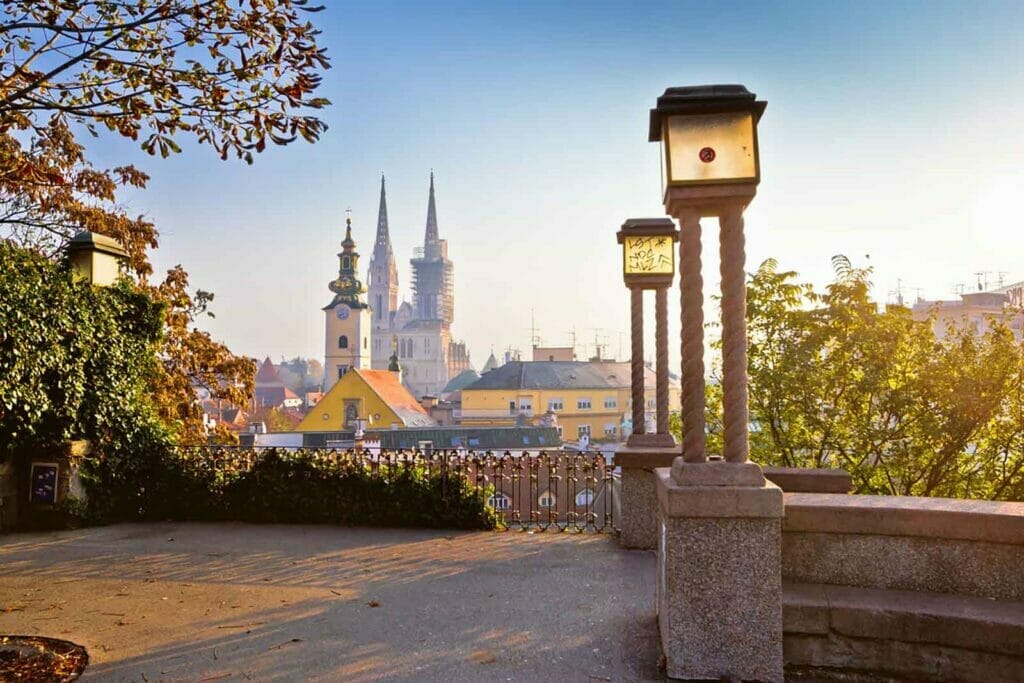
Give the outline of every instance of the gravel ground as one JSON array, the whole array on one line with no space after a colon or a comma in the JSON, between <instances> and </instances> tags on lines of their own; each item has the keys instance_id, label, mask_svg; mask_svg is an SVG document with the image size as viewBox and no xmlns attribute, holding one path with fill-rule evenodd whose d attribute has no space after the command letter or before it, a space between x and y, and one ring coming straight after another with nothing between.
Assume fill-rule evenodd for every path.
<instances>
[{"instance_id":1,"label":"gravel ground","mask_svg":"<svg viewBox=\"0 0 1024 683\"><path fill-rule=\"evenodd\" d=\"M342 680L347 681L660 681L654 601L655 562L652 553L621 551L610 536L363 529L311 526L161 523L120 525L74 531L0 536L0 633L41 635L71 640L87 647L91 661L83 680L148 681Z\"/></svg>"}]
</instances>

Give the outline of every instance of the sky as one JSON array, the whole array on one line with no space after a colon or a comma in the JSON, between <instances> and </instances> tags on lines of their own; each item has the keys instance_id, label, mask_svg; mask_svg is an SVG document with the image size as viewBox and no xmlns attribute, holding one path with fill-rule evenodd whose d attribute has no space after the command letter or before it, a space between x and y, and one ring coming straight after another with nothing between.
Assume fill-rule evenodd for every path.
<instances>
[{"instance_id":1,"label":"sky","mask_svg":"<svg viewBox=\"0 0 1024 683\"><path fill-rule=\"evenodd\" d=\"M254 356L322 358L327 283L336 276L346 208L352 210L354 236L366 267L372 252L381 172L387 174L390 227L404 299L411 297L409 259L424 237L429 171L435 170L439 227L455 266L455 336L466 341L477 369L492 350L530 348L532 320L544 345L568 345L574 332L581 356L601 342L605 354L628 358L628 295L621 279L616 231L627 217L662 217L658 144L647 143L648 111L667 86L741 82L769 104L759 127L762 182L746 214L748 271L770 256L817 286L829 282L834 253L874 268L875 297L889 300L900 285L906 297L951 298L958 283L973 288L981 271L993 286L1001 272L1008 283L1024 279L1024 245L1018 206L1024 190L1024 3L1016 2L453 2L323 2L327 10L313 16L332 62L320 92L334 103L321 114L330 127L320 142L269 149L251 167L190 144L168 161L149 157L123 143L105 138L95 150L98 163L136 162L153 177L147 190L126 195L128 207L155 220L162 238L153 260L158 270L184 264L195 286L215 292L214 318L203 325L236 352ZM708 298L718 290L717 225L705 218L704 275ZM678 296L670 296L671 339L678 336Z\"/></svg>"}]
</instances>

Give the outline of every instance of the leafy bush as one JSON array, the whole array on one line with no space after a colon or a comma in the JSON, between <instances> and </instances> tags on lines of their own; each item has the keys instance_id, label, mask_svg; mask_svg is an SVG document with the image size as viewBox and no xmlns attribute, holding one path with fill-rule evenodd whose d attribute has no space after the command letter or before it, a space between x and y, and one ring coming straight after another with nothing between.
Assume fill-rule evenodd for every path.
<instances>
[{"instance_id":1,"label":"leafy bush","mask_svg":"<svg viewBox=\"0 0 1024 683\"><path fill-rule=\"evenodd\" d=\"M101 288L73 280L68 264L51 261L40 254L0 240L0 462L32 450L61 448L71 438L127 446L138 432L158 428L153 405L148 397L147 380L157 363L155 347L162 330L163 308L124 279L115 286Z\"/></svg>"},{"instance_id":2,"label":"leafy bush","mask_svg":"<svg viewBox=\"0 0 1024 683\"><path fill-rule=\"evenodd\" d=\"M485 504L491 489L476 486L460 474L431 469L419 461L374 469L370 461L350 453L269 449L260 452L210 448L186 449L158 448L148 457L135 459L133 468L114 473L106 463L98 463L97 476L89 479L103 485L90 493L90 500L107 499L109 519L227 520L278 523L313 523L367 526L476 529L495 529L497 514Z\"/></svg>"}]
</instances>

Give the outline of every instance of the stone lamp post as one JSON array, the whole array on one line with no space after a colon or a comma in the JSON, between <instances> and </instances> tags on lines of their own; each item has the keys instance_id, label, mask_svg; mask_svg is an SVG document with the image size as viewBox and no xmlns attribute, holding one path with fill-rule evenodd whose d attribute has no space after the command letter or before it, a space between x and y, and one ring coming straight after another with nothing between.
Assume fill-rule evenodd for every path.
<instances>
[{"instance_id":1,"label":"stone lamp post","mask_svg":"<svg viewBox=\"0 0 1024 683\"><path fill-rule=\"evenodd\" d=\"M683 433L681 454L669 468L655 470L658 505L658 606L659 628L670 677L689 679L783 680L781 592L781 521L783 506L781 489L766 480L759 466L748 461L748 418L744 229L743 212L756 193L760 177L757 125L767 105L741 85L713 85L667 89L650 113L649 141L661 143L663 198L667 213L679 221ZM722 324L724 453L708 457L705 438L703 281L701 271L701 218L717 216L719 224Z\"/></svg>"},{"instance_id":2,"label":"stone lamp post","mask_svg":"<svg viewBox=\"0 0 1024 683\"><path fill-rule=\"evenodd\" d=\"M667 299L675 274L675 244L680 238L674 222L666 218L628 219L617 234L618 241L622 246L622 268L624 281L631 294L631 391L633 432L624 446L615 453L615 464L621 471L619 530L619 543L628 548L652 549L656 546L657 530L657 511L654 469L671 465L679 450L669 431ZM649 289L655 290L656 346L656 429L654 434L646 433L644 386L643 315L643 292Z\"/></svg>"}]
</instances>

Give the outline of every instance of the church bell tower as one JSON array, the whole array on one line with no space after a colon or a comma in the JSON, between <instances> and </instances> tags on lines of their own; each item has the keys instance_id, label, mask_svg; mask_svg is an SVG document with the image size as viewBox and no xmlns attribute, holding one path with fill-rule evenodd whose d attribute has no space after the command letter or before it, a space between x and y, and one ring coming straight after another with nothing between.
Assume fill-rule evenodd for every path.
<instances>
[{"instance_id":1,"label":"church bell tower","mask_svg":"<svg viewBox=\"0 0 1024 683\"><path fill-rule=\"evenodd\" d=\"M339 261L338 277L329 284L329 288L335 295L330 304L323 309L325 313L325 341L324 390L328 390L349 370L355 368L370 368L371 311L369 305L362 299L366 289L358 278L359 253L355 251L356 244L352 238L352 218L347 215L345 239L341 242L342 250L338 255Z\"/></svg>"}]
</instances>

